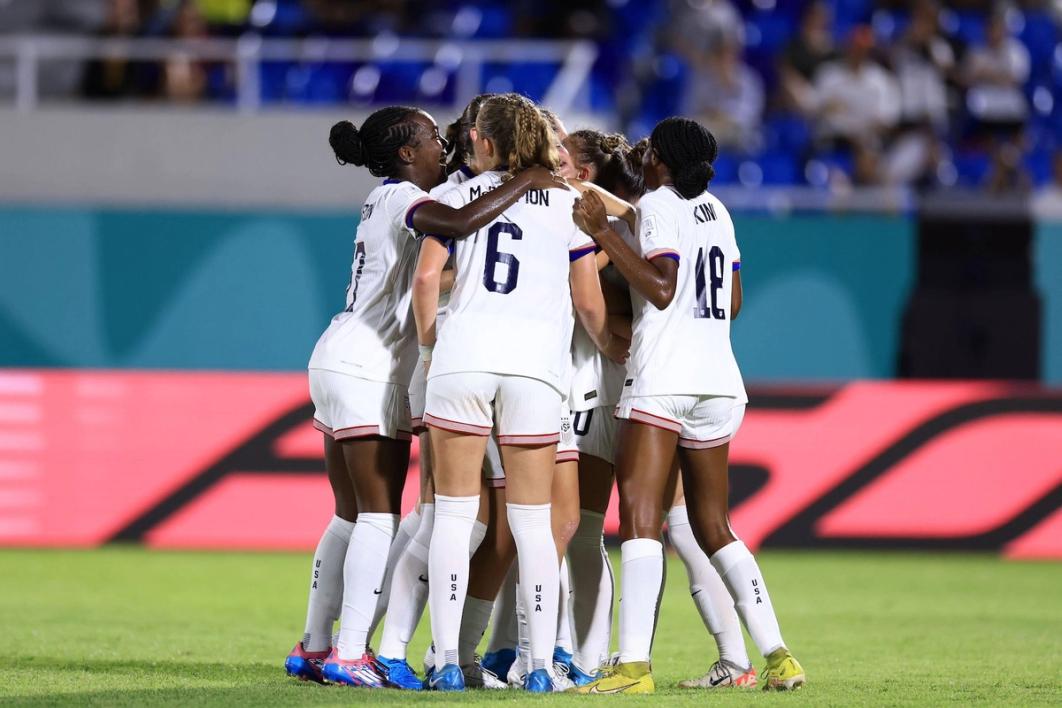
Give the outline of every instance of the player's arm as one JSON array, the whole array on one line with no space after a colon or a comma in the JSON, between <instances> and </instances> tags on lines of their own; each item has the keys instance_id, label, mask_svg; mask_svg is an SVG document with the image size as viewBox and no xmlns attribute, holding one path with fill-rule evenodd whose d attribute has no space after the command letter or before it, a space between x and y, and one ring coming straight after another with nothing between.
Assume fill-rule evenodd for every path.
<instances>
[{"instance_id":1,"label":"player's arm","mask_svg":"<svg viewBox=\"0 0 1062 708\"><path fill-rule=\"evenodd\" d=\"M597 348L609 358L619 363L623 363L627 357L630 342L614 335L609 328L608 316L593 258L583 256L570 263L570 287L574 307L580 322Z\"/></svg>"},{"instance_id":2,"label":"player's arm","mask_svg":"<svg viewBox=\"0 0 1062 708\"><path fill-rule=\"evenodd\" d=\"M434 237L427 237L422 241L412 287L412 305L417 331L418 342L421 348L422 357L426 362L430 362L430 353L436 342L436 320L443 269L449 256L447 245Z\"/></svg>"},{"instance_id":3,"label":"player's arm","mask_svg":"<svg viewBox=\"0 0 1062 708\"><path fill-rule=\"evenodd\" d=\"M669 306L674 298L677 286L678 260L663 256L648 260L637 253L609 226L603 202L594 192L588 191L573 206L573 218L576 224L602 247L616 267L632 288L661 310Z\"/></svg>"},{"instance_id":4,"label":"player's arm","mask_svg":"<svg viewBox=\"0 0 1062 708\"><path fill-rule=\"evenodd\" d=\"M743 300L743 294L740 274L740 270L733 270L731 306L731 321L736 320L740 312Z\"/></svg>"},{"instance_id":5,"label":"player's arm","mask_svg":"<svg viewBox=\"0 0 1062 708\"><path fill-rule=\"evenodd\" d=\"M601 198L605 206L608 216L623 219L628 225L632 233L635 233L637 213L633 205L595 184L578 180L570 180L569 184L582 195L591 190ZM601 268L608 262L598 264Z\"/></svg>"},{"instance_id":6,"label":"player's arm","mask_svg":"<svg viewBox=\"0 0 1062 708\"><path fill-rule=\"evenodd\" d=\"M456 208L440 202L427 199L413 206L406 214L407 224L420 232L456 238L470 234L494 220L506 209L513 204L530 189L546 189L566 186L563 178L557 177L544 167L534 167L523 171L496 189L489 191L466 205Z\"/></svg>"}]
</instances>

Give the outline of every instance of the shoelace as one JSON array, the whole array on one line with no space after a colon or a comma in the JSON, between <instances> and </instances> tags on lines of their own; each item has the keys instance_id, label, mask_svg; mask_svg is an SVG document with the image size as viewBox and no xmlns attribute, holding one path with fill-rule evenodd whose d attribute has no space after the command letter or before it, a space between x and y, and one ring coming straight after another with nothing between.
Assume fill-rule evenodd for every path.
<instances>
[{"instance_id":1,"label":"shoelace","mask_svg":"<svg viewBox=\"0 0 1062 708\"><path fill-rule=\"evenodd\" d=\"M500 680L495 672L482 666L482 658L479 654L474 654L474 660L473 665L483 674L488 675L493 678Z\"/></svg>"}]
</instances>

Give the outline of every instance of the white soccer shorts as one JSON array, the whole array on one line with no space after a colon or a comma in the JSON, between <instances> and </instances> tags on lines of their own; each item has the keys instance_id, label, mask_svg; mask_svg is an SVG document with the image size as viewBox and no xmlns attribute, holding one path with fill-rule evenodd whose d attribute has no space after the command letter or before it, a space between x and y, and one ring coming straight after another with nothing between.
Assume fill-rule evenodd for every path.
<instances>
[{"instance_id":1,"label":"white soccer shorts","mask_svg":"<svg viewBox=\"0 0 1062 708\"><path fill-rule=\"evenodd\" d=\"M445 430L484 436L489 436L495 427L497 432L497 442L501 445L545 445L558 443L560 422L558 414L561 403L560 393L544 381L528 377L478 372L462 372L431 377L428 382L424 420L425 425Z\"/></svg>"},{"instance_id":2,"label":"white soccer shorts","mask_svg":"<svg viewBox=\"0 0 1062 708\"><path fill-rule=\"evenodd\" d=\"M616 420L613 415L615 406L601 406L588 410L574 413L572 422L575 439L580 455L594 456L614 465Z\"/></svg>"},{"instance_id":3,"label":"white soccer shorts","mask_svg":"<svg viewBox=\"0 0 1062 708\"><path fill-rule=\"evenodd\" d=\"M579 451L572 422L572 414L569 408L566 404L562 404L560 414L560 437L556 453L556 463L578 461L579 457Z\"/></svg>"},{"instance_id":4,"label":"white soccer shorts","mask_svg":"<svg viewBox=\"0 0 1062 708\"><path fill-rule=\"evenodd\" d=\"M373 381L323 369L309 369L309 378L311 398L315 406L314 427L337 440L371 436L380 436L403 440L411 440L412 432L406 387L398 384Z\"/></svg>"},{"instance_id":5,"label":"white soccer shorts","mask_svg":"<svg viewBox=\"0 0 1062 708\"><path fill-rule=\"evenodd\" d=\"M621 399L614 415L619 418L654 426L679 433L678 446L691 449L707 449L728 443L735 435L743 419L746 404L736 402L736 398L720 396L646 396Z\"/></svg>"}]
</instances>

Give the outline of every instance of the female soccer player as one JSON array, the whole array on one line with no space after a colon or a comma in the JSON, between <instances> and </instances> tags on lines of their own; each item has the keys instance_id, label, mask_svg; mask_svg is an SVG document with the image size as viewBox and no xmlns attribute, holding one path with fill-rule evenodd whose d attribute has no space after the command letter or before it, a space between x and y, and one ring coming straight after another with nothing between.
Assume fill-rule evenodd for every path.
<instances>
[{"instance_id":1,"label":"female soccer player","mask_svg":"<svg viewBox=\"0 0 1062 708\"><path fill-rule=\"evenodd\" d=\"M594 249L563 211L574 203L574 192L564 190L533 190L488 227L455 245L456 273L447 321L436 347L438 281L448 253L445 242L424 242L414 283L414 309L422 356L430 366L425 416L435 453L436 515L429 555L429 598L437 666L429 685L438 690L462 690L465 682L458 661L458 634L468 581L467 541L479 506L480 464L495 420L506 474L507 516L518 548L522 598L529 612L532 667L524 687L537 693L554 689L549 670L556 632L558 566L550 526L550 491L556 445L559 435L560 386L573 323L572 303L597 345L619 360L625 356L611 339L593 262L582 259ZM480 109L474 146L478 166L491 169L443 197L455 205L504 184L502 167L514 175L535 164L554 169L557 163L551 130L532 102L512 95L491 98Z\"/></svg>"},{"instance_id":2,"label":"female soccer player","mask_svg":"<svg viewBox=\"0 0 1062 708\"><path fill-rule=\"evenodd\" d=\"M631 287L634 310L632 350L617 415L621 419L616 464L621 503L623 601L620 612L620 657L614 671L577 690L586 693L647 693L655 690L650 668L650 656L665 559L659 538L672 462L678 451L688 503L698 541L725 582L751 636L766 659L765 688L790 689L804 683L804 672L785 646L760 569L745 545L734 537L727 518L728 444L740 424L748 397L730 345L731 292L740 261L731 220L723 204L706 190L718 148L711 133L694 121L670 117L654 127L642 166L648 193L640 200L637 240L633 248L609 226L601 199L588 192L575 205L573 219L602 246Z\"/></svg>"},{"instance_id":3,"label":"female soccer player","mask_svg":"<svg viewBox=\"0 0 1062 708\"><path fill-rule=\"evenodd\" d=\"M309 363L310 394L316 408L314 425L324 433L326 462L336 495L336 515L314 559L306 634L285 662L287 673L306 679L357 685L380 685L366 641L385 582L389 550L395 537L400 498L408 464L410 429L405 391L416 357L410 308L410 287L417 246L414 231L428 231L456 236L472 232L495 217L531 187L540 188L557 184L547 169L530 171L476 202L458 210L430 199L426 191L443 179L443 143L433 118L414 108L392 107L373 112L359 130L346 120L334 125L328 139L340 163L367 167L373 175L388 178L370 193L362 210L344 312L336 315L317 343ZM338 644L328 653L338 596L342 598L342 621Z\"/></svg>"}]
</instances>

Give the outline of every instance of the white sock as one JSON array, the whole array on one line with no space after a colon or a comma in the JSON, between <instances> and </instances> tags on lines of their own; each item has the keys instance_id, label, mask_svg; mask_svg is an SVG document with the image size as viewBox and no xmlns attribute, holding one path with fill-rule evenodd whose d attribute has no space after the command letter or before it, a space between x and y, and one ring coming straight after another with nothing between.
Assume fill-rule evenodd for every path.
<instances>
[{"instance_id":1,"label":"white sock","mask_svg":"<svg viewBox=\"0 0 1062 708\"><path fill-rule=\"evenodd\" d=\"M583 510L580 514L580 524L568 547L569 567L572 589L572 617L573 637L575 649L573 663L584 672L591 672L606 662L609 657L611 634L614 582L612 568L603 541L604 514Z\"/></svg>"},{"instance_id":2,"label":"white sock","mask_svg":"<svg viewBox=\"0 0 1062 708\"><path fill-rule=\"evenodd\" d=\"M387 572L387 558L399 521L398 514L374 513L359 513L346 554L344 566L344 595L338 647L339 658L346 660L358 659L366 652L368 633Z\"/></svg>"},{"instance_id":3,"label":"white sock","mask_svg":"<svg viewBox=\"0 0 1062 708\"><path fill-rule=\"evenodd\" d=\"M620 603L620 662L634 662L649 661L663 583L664 561L662 544L659 540L640 538L624 542L621 546L621 575L622 591Z\"/></svg>"},{"instance_id":4,"label":"white sock","mask_svg":"<svg viewBox=\"0 0 1062 708\"><path fill-rule=\"evenodd\" d=\"M395 537L391 545L387 561L387 571L368 634L370 642L375 633L378 626L384 615L388 610L393 573L399 559L419 526L420 518L419 512L414 508L399 524Z\"/></svg>"},{"instance_id":5,"label":"white sock","mask_svg":"<svg viewBox=\"0 0 1062 708\"><path fill-rule=\"evenodd\" d=\"M720 549L710 557L711 563L722 577L736 605L737 610L759 652L765 657L772 652L785 646L771 601L760 570L753 556L742 541L737 540Z\"/></svg>"},{"instance_id":6,"label":"white sock","mask_svg":"<svg viewBox=\"0 0 1062 708\"><path fill-rule=\"evenodd\" d=\"M477 519L473 525L472 532L470 537L469 558L473 556L484 540L487 530L487 525Z\"/></svg>"},{"instance_id":7,"label":"white sock","mask_svg":"<svg viewBox=\"0 0 1062 708\"><path fill-rule=\"evenodd\" d=\"M492 601L466 596L461 622L459 637L459 665L467 666L473 663L476 650L482 638L489 623L493 605Z\"/></svg>"},{"instance_id":8,"label":"white sock","mask_svg":"<svg viewBox=\"0 0 1062 708\"><path fill-rule=\"evenodd\" d=\"M552 665L552 656L556 641L559 581L559 570L550 522L551 504L529 505L507 503L507 515L517 548L520 580L519 586L527 618L530 650L529 672Z\"/></svg>"},{"instance_id":9,"label":"white sock","mask_svg":"<svg viewBox=\"0 0 1062 708\"><path fill-rule=\"evenodd\" d=\"M303 644L304 650L311 652L330 650L334 623L339 618L343 595L343 567L348 546L355 524L333 515L322 536L314 554Z\"/></svg>"},{"instance_id":10,"label":"white sock","mask_svg":"<svg viewBox=\"0 0 1062 708\"><path fill-rule=\"evenodd\" d=\"M560 583L559 584L558 609L556 646L571 654L573 650L570 607L571 601L571 582L566 558L562 558L560 563L559 572Z\"/></svg>"},{"instance_id":11,"label":"white sock","mask_svg":"<svg viewBox=\"0 0 1062 708\"><path fill-rule=\"evenodd\" d=\"M517 649L519 642L519 625L517 617L517 594L516 590L518 573L517 564L513 563L497 595L492 616L491 634L487 649L488 654L503 649Z\"/></svg>"},{"instance_id":12,"label":"white sock","mask_svg":"<svg viewBox=\"0 0 1062 708\"><path fill-rule=\"evenodd\" d=\"M691 596L706 627L716 640L720 659L725 659L741 667L750 667L751 663L746 649L739 619L734 606L734 601L718 573L695 539L689 520L686 505L672 507L668 515L668 535L687 571Z\"/></svg>"},{"instance_id":13,"label":"white sock","mask_svg":"<svg viewBox=\"0 0 1062 708\"><path fill-rule=\"evenodd\" d=\"M431 625L436 657L436 666L441 667L448 664L459 664L459 640L462 612L467 591L469 568L468 551L480 501L480 496L455 497L436 494L435 522L429 550L429 604L431 611Z\"/></svg>"},{"instance_id":14,"label":"white sock","mask_svg":"<svg viewBox=\"0 0 1062 708\"><path fill-rule=\"evenodd\" d=\"M415 533L394 568L387 614L380 645L380 656L393 659L405 659L407 647L413 636L424 610L428 596L428 549L434 525L434 504L421 504L420 521Z\"/></svg>"},{"instance_id":15,"label":"white sock","mask_svg":"<svg viewBox=\"0 0 1062 708\"><path fill-rule=\"evenodd\" d=\"M516 609L517 632L518 638L516 646L516 650L519 661L521 661L525 671L529 671L530 661L530 633L526 608L524 602L524 596L519 582L517 582L515 587L516 599L515 609Z\"/></svg>"}]
</instances>

